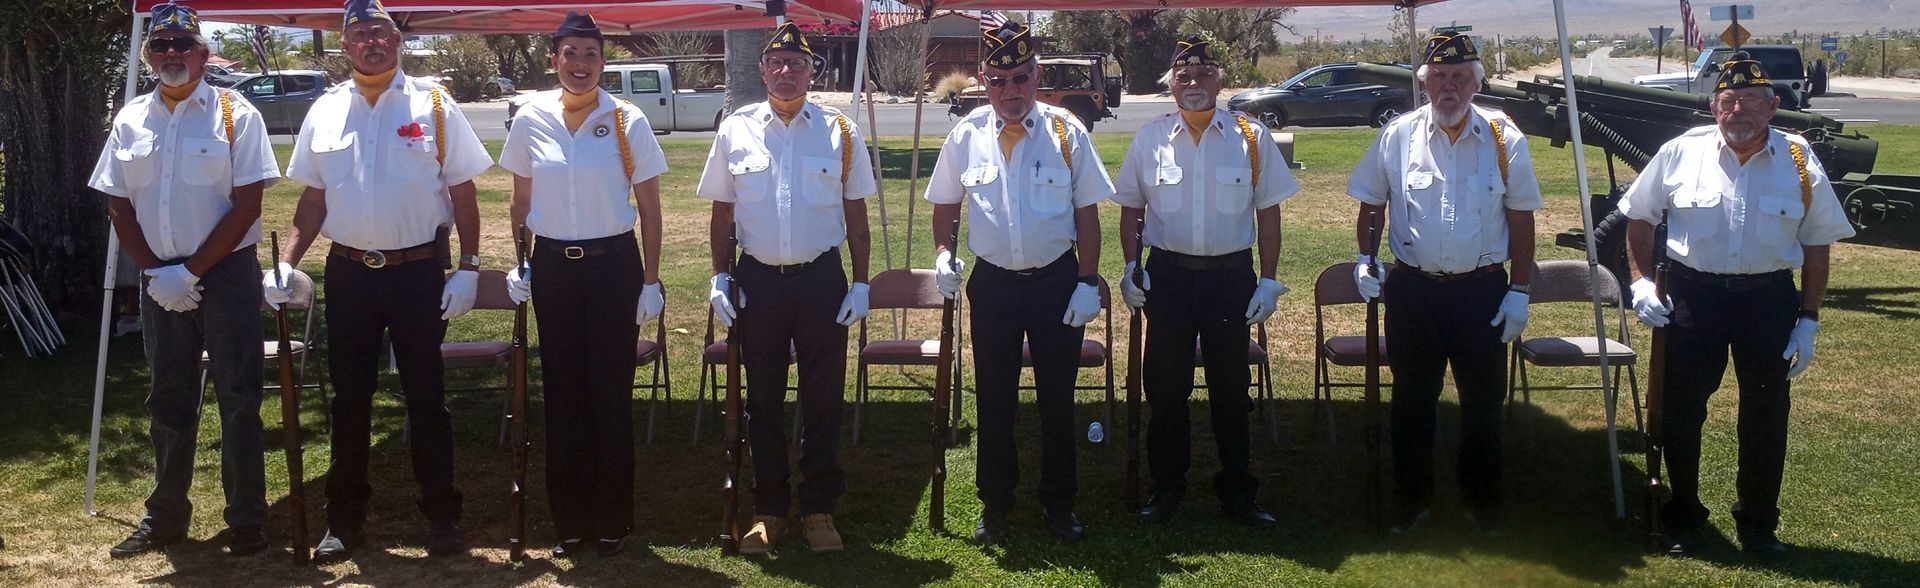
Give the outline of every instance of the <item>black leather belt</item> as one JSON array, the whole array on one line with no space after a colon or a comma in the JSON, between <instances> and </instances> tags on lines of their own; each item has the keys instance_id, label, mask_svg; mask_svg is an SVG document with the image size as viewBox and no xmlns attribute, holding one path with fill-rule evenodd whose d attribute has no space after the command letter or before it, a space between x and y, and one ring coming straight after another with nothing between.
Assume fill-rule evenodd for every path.
<instances>
[{"instance_id":1,"label":"black leather belt","mask_svg":"<svg viewBox=\"0 0 1920 588\"><path fill-rule=\"evenodd\" d=\"M1206 271L1230 269L1246 269L1251 267L1253 259L1251 249L1213 256L1203 256L1187 254L1158 248L1151 248L1151 259L1158 261L1162 260L1176 267L1198 271Z\"/></svg>"},{"instance_id":2,"label":"black leather belt","mask_svg":"<svg viewBox=\"0 0 1920 588\"><path fill-rule=\"evenodd\" d=\"M438 248L431 242L417 246L394 250L362 250L346 246L335 242L330 249L331 254L362 263L368 267L376 269L424 260L439 259Z\"/></svg>"},{"instance_id":3,"label":"black leather belt","mask_svg":"<svg viewBox=\"0 0 1920 588\"><path fill-rule=\"evenodd\" d=\"M796 264L780 265L767 264L749 255L743 254L741 258L742 264L750 264L769 271L778 275L793 275L802 273L827 264L839 264L838 248L829 249L813 260Z\"/></svg>"},{"instance_id":4,"label":"black leather belt","mask_svg":"<svg viewBox=\"0 0 1920 588\"><path fill-rule=\"evenodd\" d=\"M549 251L559 254L566 259L577 260L606 253L617 247L624 245L631 246L635 238L632 230L618 235L592 239L578 240L565 240L541 237L536 240L536 249Z\"/></svg>"},{"instance_id":5,"label":"black leather belt","mask_svg":"<svg viewBox=\"0 0 1920 588\"><path fill-rule=\"evenodd\" d=\"M983 259L976 259L976 270L1003 277L1019 280L1029 280L1063 271L1074 272L1077 268L1077 260L1071 248L1054 261L1043 266L1018 270L1007 269L993 264Z\"/></svg>"},{"instance_id":6,"label":"black leather belt","mask_svg":"<svg viewBox=\"0 0 1920 588\"><path fill-rule=\"evenodd\" d=\"M1686 281L1736 293L1751 291L1783 282L1792 282L1792 271L1787 269L1755 274L1718 274L1699 271L1677 262L1671 264L1671 275Z\"/></svg>"},{"instance_id":7,"label":"black leather belt","mask_svg":"<svg viewBox=\"0 0 1920 588\"><path fill-rule=\"evenodd\" d=\"M1502 270L1504 266L1498 263L1482 266L1462 273L1438 273L1428 272L1399 260L1395 260L1394 272L1406 271L1437 283L1445 283L1463 280Z\"/></svg>"}]
</instances>

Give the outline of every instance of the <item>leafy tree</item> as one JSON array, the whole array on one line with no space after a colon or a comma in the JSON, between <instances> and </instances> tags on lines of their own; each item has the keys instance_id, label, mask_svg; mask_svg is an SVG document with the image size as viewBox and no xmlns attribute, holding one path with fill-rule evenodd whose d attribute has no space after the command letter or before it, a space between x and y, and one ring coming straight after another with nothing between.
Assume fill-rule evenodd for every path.
<instances>
[{"instance_id":1,"label":"leafy tree","mask_svg":"<svg viewBox=\"0 0 1920 588\"><path fill-rule=\"evenodd\" d=\"M429 46L437 54L427 59L430 72L419 72L418 75L443 75L441 82L457 100L470 101L483 97L491 80L500 69L494 53L480 35L450 35L430 41Z\"/></svg>"}]
</instances>

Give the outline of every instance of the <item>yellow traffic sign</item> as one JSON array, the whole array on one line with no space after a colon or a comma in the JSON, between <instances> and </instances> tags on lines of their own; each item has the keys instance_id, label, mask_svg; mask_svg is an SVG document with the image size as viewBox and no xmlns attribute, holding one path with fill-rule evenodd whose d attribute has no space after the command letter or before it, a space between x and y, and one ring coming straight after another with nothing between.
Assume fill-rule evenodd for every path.
<instances>
[{"instance_id":1,"label":"yellow traffic sign","mask_svg":"<svg viewBox=\"0 0 1920 588\"><path fill-rule=\"evenodd\" d=\"M1733 23L1718 37L1722 42L1737 49L1745 44L1752 37L1749 31L1737 23Z\"/></svg>"}]
</instances>

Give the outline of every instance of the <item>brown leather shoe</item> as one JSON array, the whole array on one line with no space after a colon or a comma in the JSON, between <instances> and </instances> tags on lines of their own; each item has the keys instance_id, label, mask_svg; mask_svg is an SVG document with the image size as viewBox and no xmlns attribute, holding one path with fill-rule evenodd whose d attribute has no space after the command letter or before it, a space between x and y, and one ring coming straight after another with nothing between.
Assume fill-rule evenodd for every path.
<instances>
[{"instance_id":1,"label":"brown leather shoe","mask_svg":"<svg viewBox=\"0 0 1920 588\"><path fill-rule=\"evenodd\" d=\"M801 521L803 534L812 552L816 553L840 551L844 549L842 538L835 528L832 515L821 513L803 516Z\"/></svg>"},{"instance_id":2,"label":"brown leather shoe","mask_svg":"<svg viewBox=\"0 0 1920 588\"><path fill-rule=\"evenodd\" d=\"M739 551L740 555L766 555L771 551L785 532L785 521L783 517L763 516L755 516L750 530L740 542Z\"/></svg>"}]
</instances>

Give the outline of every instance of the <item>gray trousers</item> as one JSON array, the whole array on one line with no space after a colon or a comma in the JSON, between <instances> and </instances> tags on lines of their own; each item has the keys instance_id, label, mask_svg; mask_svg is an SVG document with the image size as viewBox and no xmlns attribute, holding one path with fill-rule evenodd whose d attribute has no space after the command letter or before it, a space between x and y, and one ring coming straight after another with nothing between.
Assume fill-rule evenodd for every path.
<instances>
[{"instance_id":1,"label":"gray trousers","mask_svg":"<svg viewBox=\"0 0 1920 588\"><path fill-rule=\"evenodd\" d=\"M144 279L140 298L145 350L150 365L151 391L146 400L155 459L156 485L145 504L147 513L139 525L161 535L180 535L187 531L193 510L187 494L192 480L202 397L199 367L203 348L210 359L209 376L215 390L221 422L221 476L226 504L224 518L230 528L263 527L266 520L263 432L261 416L263 365L260 268L252 246L235 251L212 267L200 280L202 298L197 309L182 313L163 310L145 291Z\"/></svg>"}]
</instances>

